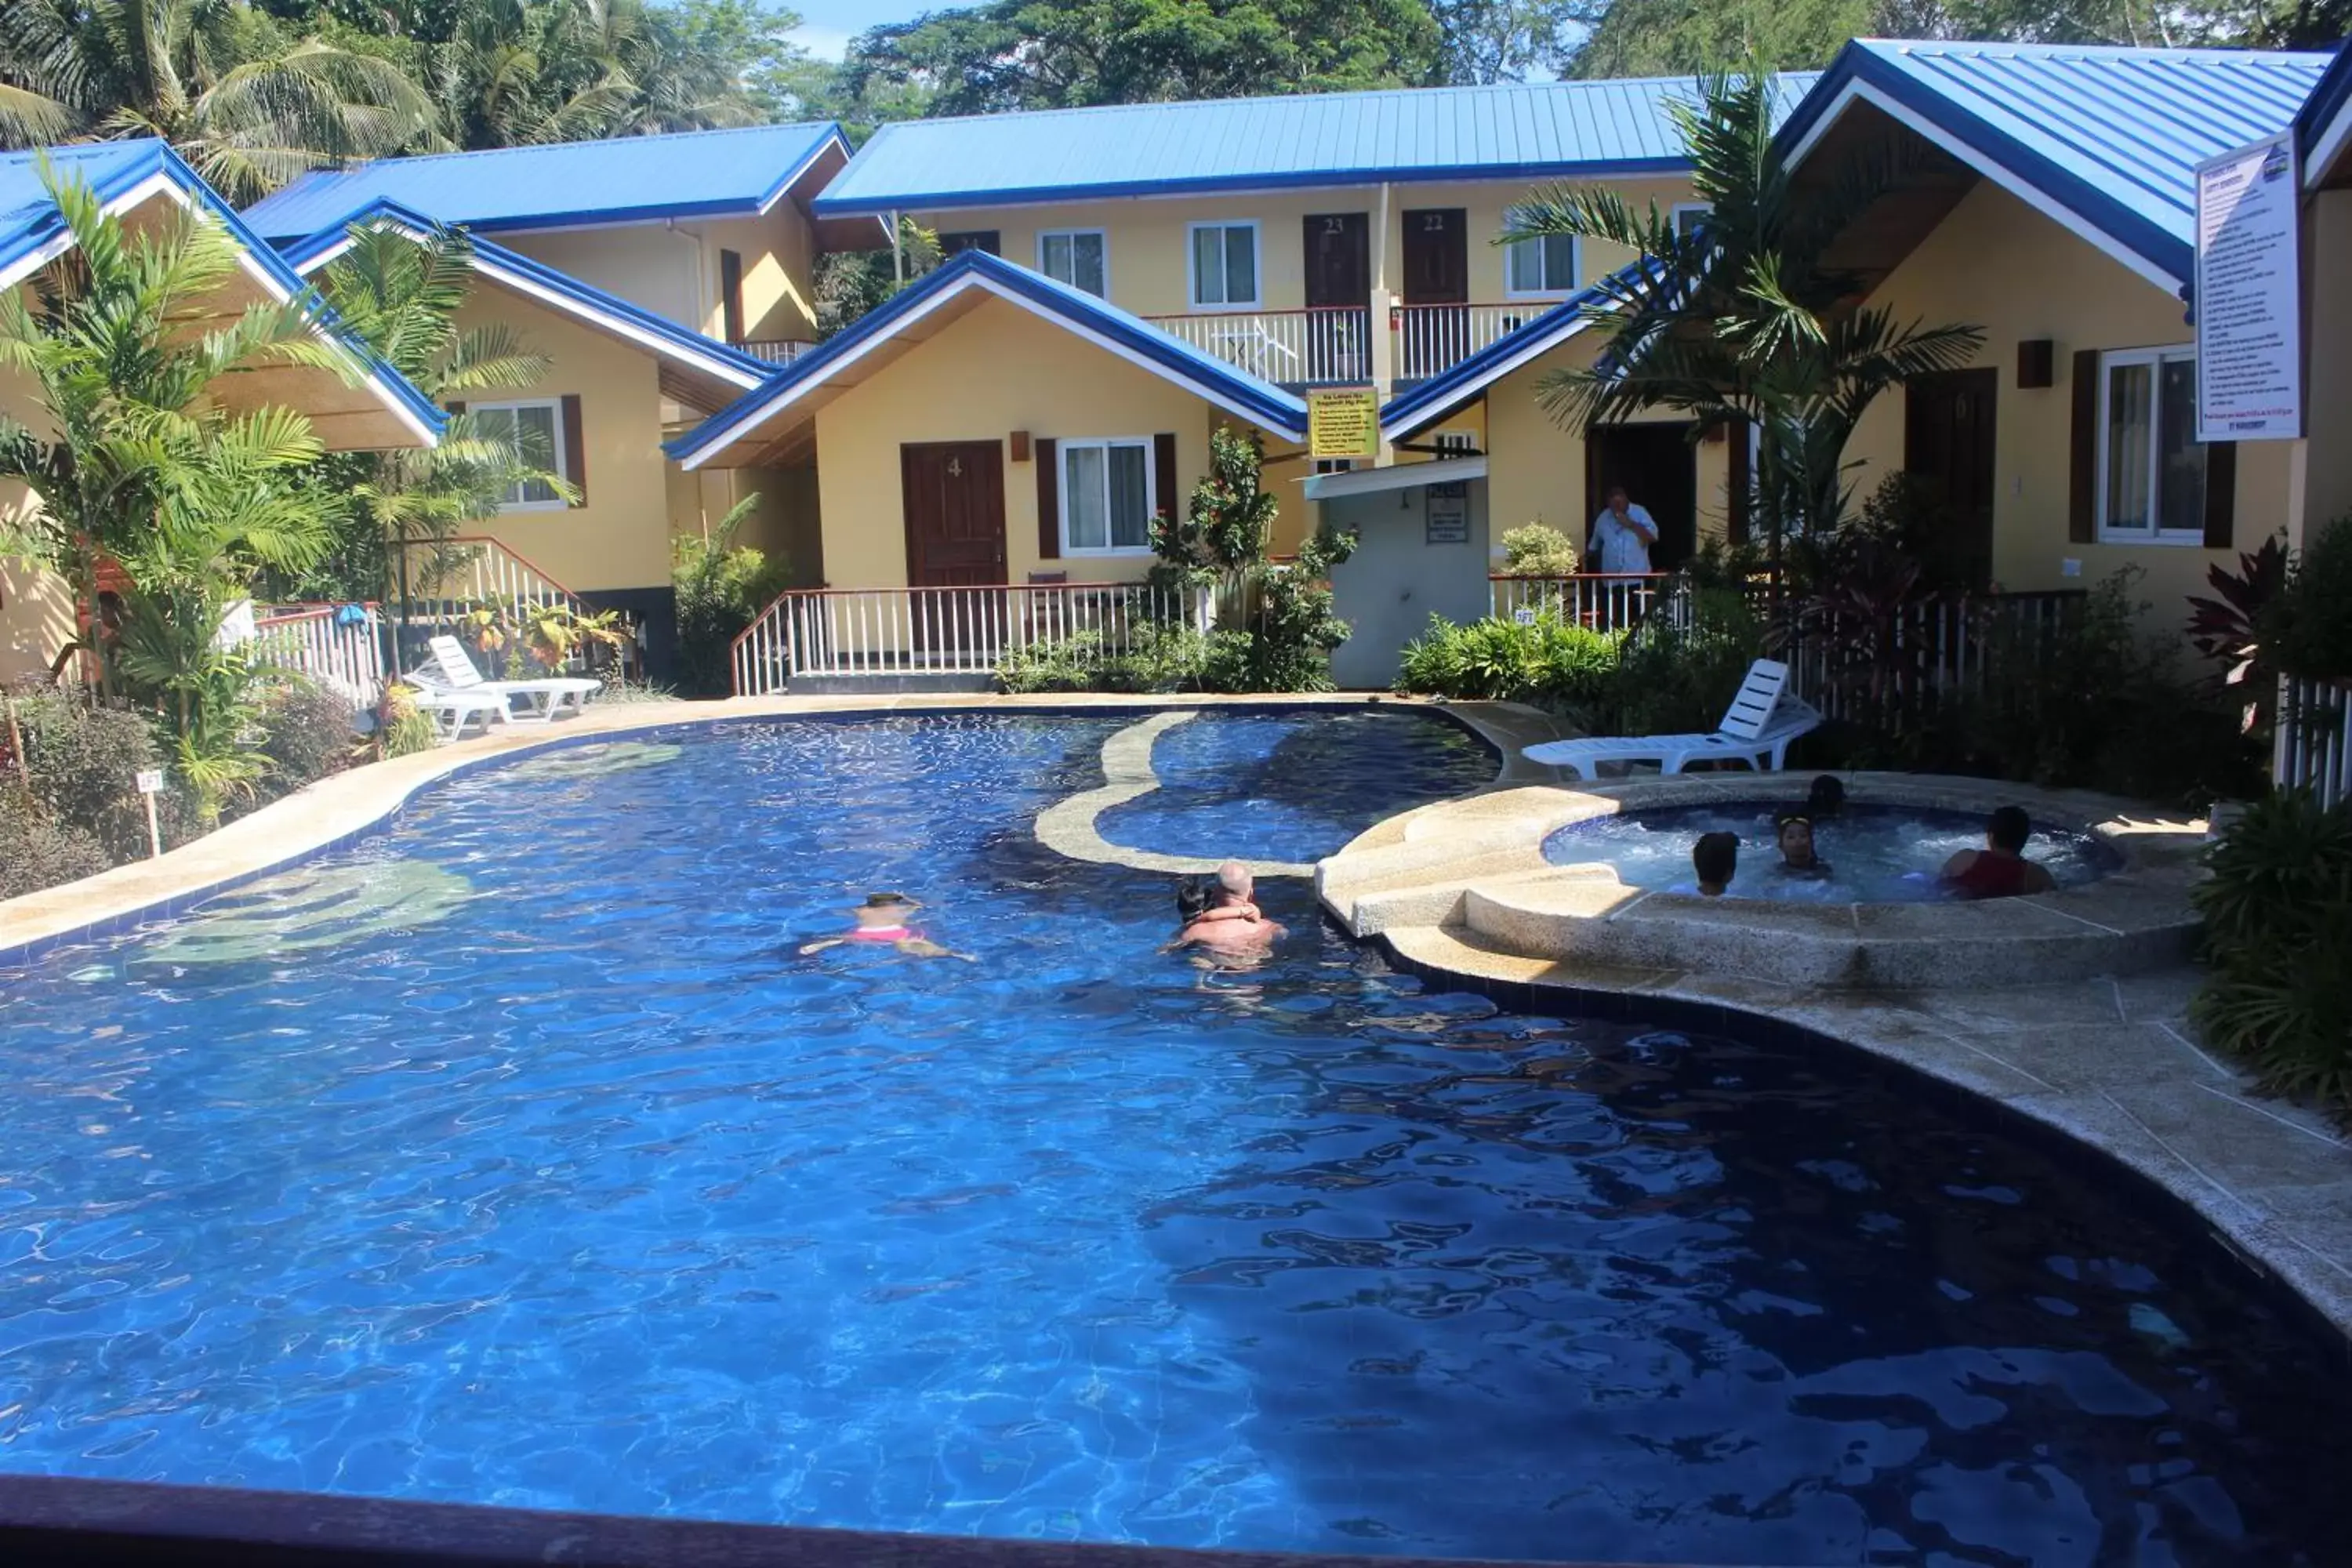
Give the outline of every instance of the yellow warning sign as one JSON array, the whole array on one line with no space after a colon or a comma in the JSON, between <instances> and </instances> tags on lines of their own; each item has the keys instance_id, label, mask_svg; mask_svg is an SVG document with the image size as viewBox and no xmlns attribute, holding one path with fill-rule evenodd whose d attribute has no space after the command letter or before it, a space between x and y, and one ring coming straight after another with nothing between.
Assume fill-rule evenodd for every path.
<instances>
[{"instance_id":1,"label":"yellow warning sign","mask_svg":"<svg viewBox=\"0 0 2352 1568\"><path fill-rule=\"evenodd\" d=\"M1309 391L1307 395L1309 421L1309 453L1313 458L1357 458L1379 456L1379 400L1377 391L1370 386Z\"/></svg>"}]
</instances>

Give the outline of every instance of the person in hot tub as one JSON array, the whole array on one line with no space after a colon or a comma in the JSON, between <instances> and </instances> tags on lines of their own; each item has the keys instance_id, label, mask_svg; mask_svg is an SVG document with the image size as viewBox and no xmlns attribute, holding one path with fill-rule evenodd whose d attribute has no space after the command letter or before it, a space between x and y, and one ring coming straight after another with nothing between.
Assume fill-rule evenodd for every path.
<instances>
[{"instance_id":1,"label":"person in hot tub","mask_svg":"<svg viewBox=\"0 0 2352 1568\"><path fill-rule=\"evenodd\" d=\"M1816 853L1812 819L1801 813L1789 813L1780 817L1776 826L1776 842L1781 857L1780 874L1786 879L1808 880L1825 880L1832 875L1830 863Z\"/></svg>"},{"instance_id":2,"label":"person in hot tub","mask_svg":"<svg viewBox=\"0 0 2352 1568\"><path fill-rule=\"evenodd\" d=\"M876 944L890 946L904 955L926 958L956 958L971 963L977 960L929 941L920 930L908 923L920 906L917 901L899 892L875 892L851 911L856 924L845 934L810 942L798 950L804 956L847 944Z\"/></svg>"}]
</instances>

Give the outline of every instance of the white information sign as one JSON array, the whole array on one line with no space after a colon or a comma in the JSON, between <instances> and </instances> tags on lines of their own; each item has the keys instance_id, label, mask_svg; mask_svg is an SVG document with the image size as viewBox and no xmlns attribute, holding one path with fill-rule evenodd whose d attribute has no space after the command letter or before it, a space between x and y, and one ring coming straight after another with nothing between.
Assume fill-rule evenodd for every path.
<instances>
[{"instance_id":1,"label":"white information sign","mask_svg":"<svg viewBox=\"0 0 2352 1568\"><path fill-rule=\"evenodd\" d=\"M2300 187L2291 132L2274 136L2206 162L2197 170L2197 245L2194 310L2196 327L2198 440L2203 442L2297 438L2303 433L2298 222Z\"/></svg>"},{"instance_id":2,"label":"white information sign","mask_svg":"<svg viewBox=\"0 0 2352 1568\"><path fill-rule=\"evenodd\" d=\"M138 792L144 795L152 795L163 790L164 780L164 770L159 769L138 770L135 776L135 782Z\"/></svg>"}]
</instances>

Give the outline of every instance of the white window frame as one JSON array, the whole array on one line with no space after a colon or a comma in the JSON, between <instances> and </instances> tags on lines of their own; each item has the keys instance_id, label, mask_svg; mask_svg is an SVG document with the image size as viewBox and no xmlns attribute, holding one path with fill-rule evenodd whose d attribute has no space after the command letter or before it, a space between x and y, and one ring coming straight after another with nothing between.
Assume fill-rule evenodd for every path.
<instances>
[{"instance_id":1,"label":"white window frame","mask_svg":"<svg viewBox=\"0 0 2352 1568\"><path fill-rule=\"evenodd\" d=\"M1442 455L1439 460L1475 455L1478 449L1478 437L1475 430L1456 427L1439 430L1433 435L1431 443Z\"/></svg>"},{"instance_id":2,"label":"white window frame","mask_svg":"<svg viewBox=\"0 0 2352 1568\"><path fill-rule=\"evenodd\" d=\"M1714 210L1713 204L1705 202L1686 202L1675 204L1670 207L1669 216L1670 226L1678 238L1684 234L1683 218L1685 214L1695 213L1711 215Z\"/></svg>"},{"instance_id":3,"label":"white window frame","mask_svg":"<svg viewBox=\"0 0 2352 1568\"><path fill-rule=\"evenodd\" d=\"M1185 247L1188 305L1192 311L1209 313L1264 310L1265 270L1261 225L1258 220L1196 220L1186 225ZM1254 260L1254 297L1245 300L1228 300L1218 304L1201 301L1197 263L1197 233L1205 227L1224 230L1245 228L1251 232Z\"/></svg>"},{"instance_id":4,"label":"white window frame","mask_svg":"<svg viewBox=\"0 0 2352 1568\"><path fill-rule=\"evenodd\" d=\"M1055 459L1059 468L1055 479L1060 548L1062 556L1087 558L1142 558L1153 554L1149 542L1151 521L1158 514L1157 437L1125 436L1063 440L1057 443ZM1143 454L1146 542L1138 546L1112 545L1079 548L1071 542L1070 505L1073 489L1069 477L1070 453L1084 449L1103 450L1105 481L1108 488L1108 450L1118 447L1138 447ZM1111 533L1106 489L1106 538Z\"/></svg>"},{"instance_id":5,"label":"white window frame","mask_svg":"<svg viewBox=\"0 0 2352 1568\"><path fill-rule=\"evenodd\" d=\"M2196 355L2193 342L2100 352L2097 363L2096 426L2095 480L2095 538L2102 543L2202 547L2204 540L2203 523L2186 529L2165 529L2154 521L2162 515L2162 431L2160 427L2162 367L2165 363L2185 361L2193 367ZM2151 524L2146 528L2111 525L2108 518L2111 368L2134 364L2150 365L2149 389L2148 492Z\"/></svg>"},{"instance_id":6,"label":"white window frame","mask_svg":"<svg viewBox=\"0 0 2352 1568\"><path fill-rule=\"evenodd\" d=\"M1051 277L1046 266L1046 244L1051 238L1075 238L1090 236L1098 238L1101 247L1102 292L1098 297L1107 300L1110 298L1111 264L1107 229L1099 226L1075 226L1038 230L1035 238L1036 269L1042 274ZM1071 280L1058 280L1085 293L1083 287Z\"/></svg>"},{"instance_id":7,"label":"white window frame","mask_svg":"<svg viewBox=\"0 0 2352 1568\"><path fill-rule=\"evenodd\" d=\"M552 470L558 478L569 483L572 470L561 397L514 399L467 403L467 414L474 416L494 410L520 410L529 408L545 408L551 413ZM571 504L560 495L542 500L501 500L498 509L500 514L566 510Z\"/></svg>"},{"instance_id":8,"label":"white window frame","mask_svg":"<svg viewBox=\"0 0 2352 1568\"><path fill-rule=\"evenodd\" d=\"M1575 291L1583 274L1581 237L1567 236L1570 242L1570 280L1559 285L1547 275L1544 288L1534 289L1516 289L1512 282L1512 257L1521 245L1537 245L1539 255L1543 238L1517 241L1497 247L1501 258L1503 297L1507 300L1558 300ZM1507 208L1505 217L1507 228L1522 204Z\"/></svg>"}]
</instances>

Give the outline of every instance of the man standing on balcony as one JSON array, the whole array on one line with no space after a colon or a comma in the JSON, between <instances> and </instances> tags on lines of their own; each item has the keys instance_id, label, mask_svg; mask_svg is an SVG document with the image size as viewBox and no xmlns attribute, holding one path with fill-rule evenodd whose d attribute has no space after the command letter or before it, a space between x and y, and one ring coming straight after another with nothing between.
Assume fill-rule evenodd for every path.
<instances>
[{"instance_id":1,"label":"man standing on balcony","mask_svg":"<svg viewBox=\"0 0 2352 1568\"><path fill-rule=\"evenodd\" d=\"M1606 508L1595 518L1588 541L1588 559L1596 562L1600 572L1606 574L1647 574L1652 571L1649 552L1659 537L1659 528L1645 509L1631 502L1626 488L1616 484L1606 492Z\"/></svg>"}]
</instances>

